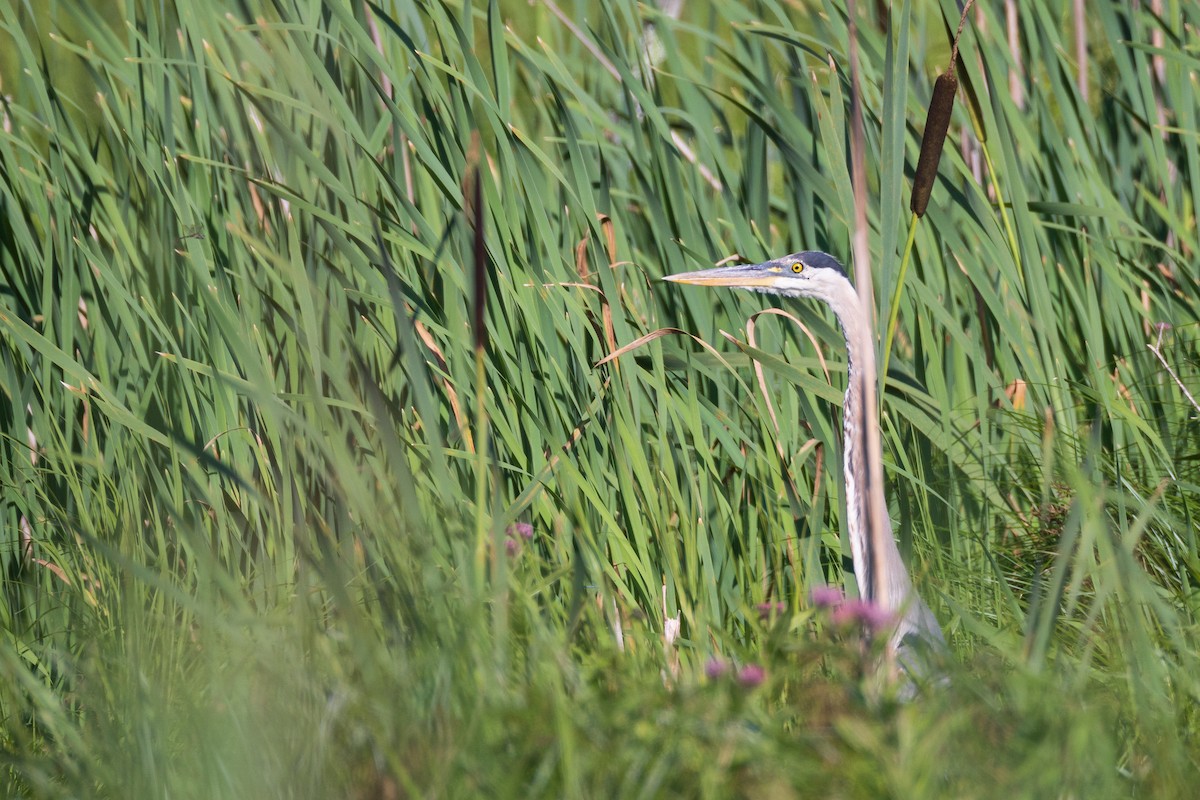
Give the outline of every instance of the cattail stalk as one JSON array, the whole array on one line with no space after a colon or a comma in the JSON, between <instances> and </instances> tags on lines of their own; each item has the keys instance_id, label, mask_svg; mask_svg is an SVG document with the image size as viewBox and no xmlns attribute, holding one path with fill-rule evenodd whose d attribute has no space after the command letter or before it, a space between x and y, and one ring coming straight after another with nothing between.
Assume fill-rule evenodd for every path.
<instances>
[{"instance_id":1,"label":"cattail stalk","mask_svg":"<svg viewBox=\"0 0 1200 800\"><path fill-rule=\"evenodd\" d=\"M487 265L484 232L485 217L483 207L481 163L481 149L478 133L474 131L467 154L466 175L463 188L464 202L464 217L473 234L473 282L474 293L471 311L475 374L475 481L475 523L475 577L477 591L482 589L486 566L489 537L489 521L485 511L488 493L488 457L486 401L486 367L485 356L487 343L486 318Z\"/></svg>"}]
</instances>

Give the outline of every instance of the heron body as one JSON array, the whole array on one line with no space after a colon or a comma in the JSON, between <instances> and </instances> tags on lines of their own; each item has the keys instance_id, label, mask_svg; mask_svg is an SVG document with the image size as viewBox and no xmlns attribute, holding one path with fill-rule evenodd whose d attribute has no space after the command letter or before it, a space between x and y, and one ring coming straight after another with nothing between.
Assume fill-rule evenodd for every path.
<instances>
[{"instance_id":1,"label":"heron body","mask_svg":"<svg viewBox=\"0 0 1200 800\"><path fill-rule=\"evenodd\" d=\"M887 640L887 653L906 674L916 678L928 672L929 656L946 648L942 631L926 603L918 596L902 560L894 538L883 493L882 470L878 457L872 458L867 435L868 425L879 426L873 397L878 378L870 317L839 262L827 253L806 251L759 264L730 266L666 276L665 280L696 285L739 288L789 297L809 297L824 301L832 309L845 338L848 362L848 377L844 403L844 473L846 504L846 528L851 547L854 572L863 599L888 612L893 621Z\"/></svg>"}]
</instances>

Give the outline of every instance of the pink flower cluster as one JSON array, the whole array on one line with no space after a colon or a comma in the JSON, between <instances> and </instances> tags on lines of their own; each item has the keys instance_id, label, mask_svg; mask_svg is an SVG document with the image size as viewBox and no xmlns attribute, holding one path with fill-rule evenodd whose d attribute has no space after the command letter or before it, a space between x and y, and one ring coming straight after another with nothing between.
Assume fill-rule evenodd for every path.
<instances>
[{"instance_id":1,"label":"pink flower cluster","mask_svg":"<svg viewBox=\"0 0 1200 800\"><path fill-rule=\"evenodd\" d=\"M775 615L781 614L786 610L787 606L785 602L779 601L777 602L766 602L757 604L755 607L761 620L766 620Z\"/></svg>"},{"instance_id":2,"label":"pink flower cluster","mask_svg":"<svg viewBox=\"0 0 1200 800\"><path fill-rule=\"evenodd\" d=\"M519 550L522 540L527 541L531 540L534 535L534 530L532 524L525 522L519 522L508 526L505 532L505 548L509 557L515 556Z\"/></svg>"},{"instance_id":3,"label":"pink flower cluster","mask_svg":"<svg viewBox=\"0 0 1200 800\"><path fill-rule=\"evenodd\" d=\"M863 600L846 598L841 590L835 587L824 586L815 588L810 592L813 605L819 609L830 611L830 619L837 627L849 627L860 625L871 633L880 633L889 628L894 622L893 614L876 603Z\"/></svg>"},{"instance_id":4,"label":"pink flower cluster","mask_svg":"<svg viewBox=\"0 0 1200 800\"><path fill-rule=\"evenodd\" d=\"M762 684L766 679L766 669L759 664L747 664L738 669L735 678L737 683L744 688L752 689ZM718 680L727 675L732 670L732 664L724 659L713 657L708 660L705 665L705 674L711 680Z\"/></svg>"}]
</instances>

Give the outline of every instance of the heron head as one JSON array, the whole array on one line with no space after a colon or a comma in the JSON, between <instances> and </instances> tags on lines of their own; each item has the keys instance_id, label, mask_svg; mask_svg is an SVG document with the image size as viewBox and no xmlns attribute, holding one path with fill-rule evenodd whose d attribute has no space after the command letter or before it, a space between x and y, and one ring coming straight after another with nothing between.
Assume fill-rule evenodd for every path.
<instances>
[{"instance_id":1,"label":"heron head","mask_svg":"<svg viewBox=\"0 0 1200 800\"><path fill-rule=\"evenodd\" d=\"M848 281L845 271L834 257L819 251L803 251L762 263L721 267L664 276L664 280L697 285L738 288L785 296L830 299L835 288L847 285Z\"/></svg>"}]
</instances>

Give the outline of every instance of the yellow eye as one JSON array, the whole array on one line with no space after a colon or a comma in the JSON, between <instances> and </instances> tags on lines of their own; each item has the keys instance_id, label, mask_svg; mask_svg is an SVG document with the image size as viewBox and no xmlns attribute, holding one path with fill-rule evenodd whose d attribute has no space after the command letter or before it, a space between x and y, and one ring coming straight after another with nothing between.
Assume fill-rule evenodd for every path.
<instances>
[{"instance_id":1,"label":"yellow eye","mask_svg":"<svg viewBox=\"0 0 1200 800\"><path fill-rule=\"evenodd\" d=\"M804 268L803 263L797 262L792 265L792 271L798 274L802 272Z\"/></svg>"}]
</instances>

